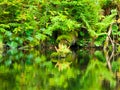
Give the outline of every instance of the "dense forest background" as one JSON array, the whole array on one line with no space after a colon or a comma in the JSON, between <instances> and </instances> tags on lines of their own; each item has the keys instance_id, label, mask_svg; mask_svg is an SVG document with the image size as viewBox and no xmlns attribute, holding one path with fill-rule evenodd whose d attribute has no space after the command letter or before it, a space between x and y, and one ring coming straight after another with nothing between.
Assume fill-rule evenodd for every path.
<instances>
[{"instance_id":1,"label":"dense forest background","mask_svg":"<svg viewBox=\"0 0 120 90\"><path fill-rule=\"evenodd\" d=\"M0 3L0 32L1 44L3 44L8 47L13 48L27 47L42 46L42 47L47 45L54 46L62 43L68 46L73 46L73 45L81 47L107 47L110 41L105 39L109 36L112 41L111 43L113 43L119 46L120 37L119 25L120 21L119 16L120 18L120 1L118 0L65 0L14 0L1 0ZM112 31L108 29L112 28Z\"/></svg>"}]
</instances>

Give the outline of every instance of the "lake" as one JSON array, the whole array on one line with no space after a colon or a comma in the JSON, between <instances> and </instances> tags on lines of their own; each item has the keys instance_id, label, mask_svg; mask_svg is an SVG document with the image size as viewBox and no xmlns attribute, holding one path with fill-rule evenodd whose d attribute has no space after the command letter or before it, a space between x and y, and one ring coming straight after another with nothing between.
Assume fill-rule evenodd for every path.
<instances>
[{"instance_id":1,"label":"lake","mask_svg":"<svg viewBox=\"0 0 120 90\"><path fill-rule=\"evenodd\" d=\"M109 67L106 59L112 55L109 52L107 58L103 51L104 50L94 49L95 48L89 49L81 49L73 51L70 53L63 56L52 54L56 52L55 50L38 50L33 48L25 50L20 50L14 49L1 51L0 58L0 90L120 90L119 77L119 71L120 65L119 67L120 59L119 54L114 55L114 57L112 57L110 62L111 68L112 71L109 70Z\"/></svg>"}]
</instances>

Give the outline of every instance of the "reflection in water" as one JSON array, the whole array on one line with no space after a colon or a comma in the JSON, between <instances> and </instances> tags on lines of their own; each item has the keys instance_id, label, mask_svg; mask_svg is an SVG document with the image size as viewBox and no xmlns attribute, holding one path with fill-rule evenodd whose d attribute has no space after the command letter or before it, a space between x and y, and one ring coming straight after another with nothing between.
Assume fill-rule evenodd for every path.
<instances>
[{"instance_id":1,"label":"reflection in water","mask_svg":"<svg viewBox=\"0 0 120 90\"><path fill-rule=\"evenodd\" d=\"M106 61L104 56L102 52L100 51L96 51L92 50L92 52L91 52L87 50L79 50L75 52L70 53L65 57L51 57L52 52L49 52L49 54L44 53L44 54L37 50L32 49L28 51L26 50L19 50L13 49L15 50L9 50L5 52L2 53L2 57L0 59L1 64L0 67L0 90L109 90L113 90L114 85L115 87L115 82L113 74L107 69L106 65ZM106 86L102 84L107 83Z\"/></svg>"}]
</instances>

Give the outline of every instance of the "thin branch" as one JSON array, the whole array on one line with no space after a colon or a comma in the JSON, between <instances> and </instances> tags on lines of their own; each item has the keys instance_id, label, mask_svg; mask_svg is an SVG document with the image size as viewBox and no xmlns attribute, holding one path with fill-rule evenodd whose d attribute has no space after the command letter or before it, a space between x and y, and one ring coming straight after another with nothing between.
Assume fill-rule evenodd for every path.
<instances>
[{"instance_id":1,"label":"thin branch","mask_svg":"<svg viewBox=\"0 0 120 90\"><path fill-rule=\"evenodd\" d=\"M113 56L113 53L109 59L109 57L108 53L107 48L109 45L109 39L111 42L113 47L114 45L112 44L114 44L111 39L110 36L112 32L112 23L109 28L105 42L104 49L103 47L106 58L106 60L109 70L112 71L111 65L110 61Z\"/></svg>"}]
</instances>

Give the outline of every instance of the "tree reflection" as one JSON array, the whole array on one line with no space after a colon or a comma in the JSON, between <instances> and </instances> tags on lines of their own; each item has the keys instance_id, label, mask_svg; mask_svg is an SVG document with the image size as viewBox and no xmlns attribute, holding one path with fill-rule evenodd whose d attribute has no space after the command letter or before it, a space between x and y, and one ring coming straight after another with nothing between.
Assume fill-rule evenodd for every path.
<instances>
[{"instance_id":1,"label":"tree reflection","mask_svg":"<svg viewBox=\"0 0 120 90\"><path fill-rule=\"evenodd\" d=\"M15 50L15 48L12 52L12 50L7 51L1 58L2 60L0 68L0 83L2 83L0 89L4 89L8 88L12 90L20 89L21 90L68 90L94 90L92 89L99 90L103 90L103 82L105 81L109 82L111 86L115 86L115 78L112 72L110 72L106 65L106 60L103 53L101 51L97 50L92 50L90 53L90 49L88 50L81 50L75 51L71 53L66 55L66 57L51 57L52 52L46 55L37 50L33 49L29 50L30 51L24 50ZM115 61L113 66L113 63L112 65L112 69L115 68ZM14 78L9 80L8 82L8 78ZM77 54L77 55L75 54L76 52ZM13 86L14 83L14 88Z\"/></svg>"}]
</instances>

